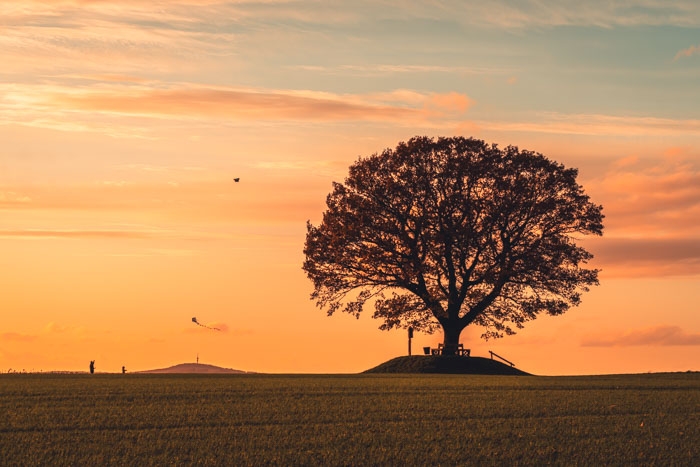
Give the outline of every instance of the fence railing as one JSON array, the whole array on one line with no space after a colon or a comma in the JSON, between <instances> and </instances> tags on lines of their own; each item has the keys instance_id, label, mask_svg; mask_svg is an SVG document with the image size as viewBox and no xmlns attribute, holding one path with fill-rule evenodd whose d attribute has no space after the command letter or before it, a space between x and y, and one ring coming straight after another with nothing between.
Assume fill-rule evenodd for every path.
<instances>
[{"instance_id":1,"label":"fence railing","mask_svg":"<svg viewBox=\"0 0 700 467\"><path fill-rule=\"evenodd\" d=\"M515 367L515 363L511 362L503 357L491 351L489 351L492 360L496 357L504 362L509 364L511 367Z\"/></svg>"}]
</instances>

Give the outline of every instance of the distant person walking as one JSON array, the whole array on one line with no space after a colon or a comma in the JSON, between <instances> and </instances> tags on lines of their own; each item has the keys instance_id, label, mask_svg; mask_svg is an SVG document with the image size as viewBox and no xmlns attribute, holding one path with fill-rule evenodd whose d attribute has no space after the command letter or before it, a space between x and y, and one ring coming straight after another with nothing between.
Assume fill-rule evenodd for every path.
<instances>
[{"instance_id":1,"label":"distant person walking","mask_svg":"<svg viewBox=\"0 0 700 467\"><path fill-rule=\"evenodd\" d=\"M93 359L91 362L90 360L89 371L90 369L90 374L94 374L95 368L95 362Z\"/></svg>"},{"instance_id":2,"label":"distant person walking","mask_svg":"<svg viewBox=\"0 0 700 467\"><path fill-rule=\"evenodd\" d=\"M126 370L125 366L122 366L122 374L125 374L127 370Z\"/></svg>"}]
</instances>

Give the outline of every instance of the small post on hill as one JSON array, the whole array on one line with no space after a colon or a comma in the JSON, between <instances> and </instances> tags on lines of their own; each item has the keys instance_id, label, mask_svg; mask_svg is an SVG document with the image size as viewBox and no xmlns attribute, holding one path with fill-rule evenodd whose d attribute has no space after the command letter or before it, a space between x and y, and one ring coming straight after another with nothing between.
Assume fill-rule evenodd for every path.
<instances>
[{"instance_id":1,"label":"small post on hill","mask_svg":"<svg viewBox=\"0 0 700 467\"><path fill-rule=\"evenodd\" d=\"M414 328L410 327L408 329L408 356L411 356L411 341L413 337L413 329Z\"/></svg>"}]
</instances>

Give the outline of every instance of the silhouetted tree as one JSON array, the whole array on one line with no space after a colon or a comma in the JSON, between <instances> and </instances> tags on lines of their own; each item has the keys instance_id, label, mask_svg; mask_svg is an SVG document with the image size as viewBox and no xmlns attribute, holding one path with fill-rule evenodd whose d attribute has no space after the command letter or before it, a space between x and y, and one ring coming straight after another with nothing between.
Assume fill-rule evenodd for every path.
<instances>
[{"instance_id":1,"label":"silhouetted tree","mask_svg":"<svg viewBox=\"0 0 700 467\"><path fill-rule=\"evenodd\" d=\"M602 206L593 204L576 180L578 172L536 153L511 146L501 149L477 139L416 137L392 149L360 159L352 165L344 183L334 183L321 224L315 227L308 221L303 268L315 286L311 298L330 315L339 310L359 317L367 301L374 302L374 318L382 320L381 329L408 327L430 333L442 327L446 354L453 353L462 330L471 323L485 327L484 338L509 335L542 312L557 316L580 302L580 294L598 283L598 270L582 268L593 255L575 243L577 234L602 235Z\"/></svg>"}]
</instances>

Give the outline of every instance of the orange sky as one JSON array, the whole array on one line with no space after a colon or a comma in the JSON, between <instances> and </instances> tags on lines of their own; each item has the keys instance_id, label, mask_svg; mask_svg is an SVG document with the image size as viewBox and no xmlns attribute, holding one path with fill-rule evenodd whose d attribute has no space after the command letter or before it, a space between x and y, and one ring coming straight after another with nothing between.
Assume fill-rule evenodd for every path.
<instances>
[{"instance_id":1,"label":"orange sky","mask_svg":"<svg viewBox=\"0 0 700 467\"><path fill-rule=\"evenodd\" d=\"M538 375L700 370L700 134L698 78L700 8L692 2L675 7L647 1L647 10L629 11L623 2L602 2L597 8L553 7L544 13L539 2L524 2L518 7L501 0L498 16L478 3L449 1L407 7L401 2L226 2L195 0L145 3L121 0L43 2L26 0L0 6L0 278L0 371L83 370L95 359L98 371L142 370L195 361L258 372L358 372L406 352L406 332L382 332L370 317L327 316L308 299L312 286L301 269L306 220L319 223L332 180L341 181L352 161L418 135L471 136L535 151L580 170L579 179L595 202L604 205L605 236L585 241L601 270L601 284L583 297L583 304L560 317L534 320L515 336L484 342L477 327L463 332L462 341L478 356L493 350ZM413 352L442 340L440 335L415 334ZM192 316L222 332L195 326Z\"/></svg>"}]
</instances>

